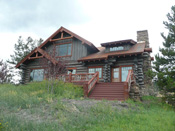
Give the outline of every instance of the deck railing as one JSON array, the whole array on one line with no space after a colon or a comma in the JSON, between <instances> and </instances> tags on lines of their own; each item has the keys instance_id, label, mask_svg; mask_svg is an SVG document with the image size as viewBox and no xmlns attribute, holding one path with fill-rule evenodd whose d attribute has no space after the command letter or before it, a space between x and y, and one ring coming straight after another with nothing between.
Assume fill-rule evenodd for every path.
<instances>
[{"instance_id":1,"label":"deck railing","mask_svg":"<svg viewBox=\"0 0 175 131\"><path fill-rule=\"evenodd\" d=\"M134 77L133 70L129 70L128 73L127 78L125 82L124 90L125 94L124 92L125 98L126 100L129 96L129 93L131 88L131 84L134 83L135 83L135 78Z\"/></svg>"},{"instance_id":2,"label":"deck railing","mask_svg":"<svg viewBox=\"0 0 175 131\"><path fill-rule=\"evenodd\" d=\"M57 80L61 80L65 82L80 83L82 86L83 84L84 94L86 97L87 97L89 93L93 88L95 85L99 80L99 72L94 73L74 74L71 73L63 75L59 75L57 78L59 79Z\"/></svg>"},{"instance_id":3,"label":"deck railing","mask_svg":"<svg viewBox=\"0 0 175 131\"><path fill-rule=\"evenodd\" d=\"M95 85L99 80L99 72L96 72L92 78L91 77L90 81L87 81L89 82L83 85L84 91L84 95L87 97L92 89L93 89Z\"/></svg>"},{"instance_id":4,"label":"deck railing","mask_svg":"<svg viewBox=\"0 0 175 131\"><path fill-rule=\"evenodd\" d=\"M89 73L75 74L70 73L68 74L60 75L58 76L58 80L61 80L65 82L88 82L89 81L94 77L95 73Z\"/></svg>"}]
</instances>

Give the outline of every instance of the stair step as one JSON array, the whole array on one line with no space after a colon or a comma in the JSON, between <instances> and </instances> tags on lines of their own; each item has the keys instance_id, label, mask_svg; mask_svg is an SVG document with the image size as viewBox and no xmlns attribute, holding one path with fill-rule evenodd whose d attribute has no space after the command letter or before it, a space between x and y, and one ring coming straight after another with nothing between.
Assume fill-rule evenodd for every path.
<instances>
[{"instance_id":1,"label":"stair step","mask_svg":"<svg viewBox=\"0 0 175 131\"><path fill-rule=\"evenodd\" d=\"M116 83L112 82L114 83L97 83L94 88L91 92L89 96L89 98L94 99L100 100L104 99L111 100L125 100L124 93L124 83L122 82L114 82Z\"/></svg>"}]
</instances>

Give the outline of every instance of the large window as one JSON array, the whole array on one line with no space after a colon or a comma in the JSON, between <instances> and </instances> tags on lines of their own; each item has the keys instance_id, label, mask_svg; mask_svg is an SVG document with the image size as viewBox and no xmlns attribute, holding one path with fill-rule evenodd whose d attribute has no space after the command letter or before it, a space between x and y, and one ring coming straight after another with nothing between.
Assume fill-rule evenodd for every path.
<instances>
[{"instance_id":1,"label":"large window","mask_svg":"<svg viewBox=\"0 0 175 131\"><path fill-rule=\"evenodd\" d=\"M31 71L30 76L31 81L43 81L44 77L44 69L35 69Z\"/></svg>"},{"instance_id":2,"label":"large window","mask_svg":"<svg viewBox=\"0 0 175 131\"><path fill-rule=\"evenodd\" d=\"M124 47L122 46L118 46L120 47L110 47L110 51L115 51L124 50Z\"/></svg>"},{"instance_id":3,"label":"large window","mask_svg":"<svg viewBox=\"0 0 175 131\"><path fill-rule=\"evenodd\" d=\"M99 74L99 78L102 78L102 68L98 67L100 68L89 68L88 71L90 73L96 73L98 70Z\"/></svg>"},{"instance_id":4,"label":"large window","mask_svg":"<svg viewBox=\"0 0 175 131\"><path fill-rule=\"evenodd\" d=\"M71 54L72 44L70 43L68 44L66 44L56 45L57 56L70 56Z\"/></svg>"}]
</instances>

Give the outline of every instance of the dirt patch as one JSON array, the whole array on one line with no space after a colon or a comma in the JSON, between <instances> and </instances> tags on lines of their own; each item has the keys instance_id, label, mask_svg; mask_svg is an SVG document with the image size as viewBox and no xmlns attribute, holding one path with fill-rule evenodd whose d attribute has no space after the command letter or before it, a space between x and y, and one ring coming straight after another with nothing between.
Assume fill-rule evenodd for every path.
<instances>
[{"instance_id":1,"label":"dirt patch","mask_svg":"<svg viewBox=\"0 0 175 131\"><path fill-rule=\"evenodd\" d=\"M87 99L83 100L67 99L62 99L61 101L65 103L77 106L83 108L89 108L94 106L98 104L106 104L107 106L111 106L112 108L117 109L120 111L121 110L130 108L131 105L127 103L123 103L120 101L105 101L95 100L91 100Z\"/></svg>"}]
</instances>

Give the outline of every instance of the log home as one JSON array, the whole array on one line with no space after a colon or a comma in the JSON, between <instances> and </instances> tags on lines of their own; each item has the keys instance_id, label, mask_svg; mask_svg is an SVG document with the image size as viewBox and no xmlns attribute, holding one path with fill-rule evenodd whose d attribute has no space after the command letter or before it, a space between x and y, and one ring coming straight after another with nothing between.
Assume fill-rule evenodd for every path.
<instances>
[{"instance_id":1,"label":"log home","mask_svg":"<svg viewBox=\"0 0 175 131\"><path fill-rule=\"evenodd\" d=\"M27 83L31 81L42 81L44 78L44 70L39 62L40 59L44 58L48 59L51 63L57 63L60 58L67 62L67 72L64 76L62 75L60 79L71 82L82 84L84 89L84 93L86 97L97 99L113 99L124 100L128 98L130 89L132 84L134 83L138 85L140 89L144 88L144 87L149 81L145 74L147 70L151 68L151 60L154 60L150 55L152 48L150 48L149 43L148 34L147 30L137 32L137 42L131 39L102 43L101 47L97 47L87 40L72 32L64 27L60 27L60 28L38 47L36 48L16 65L16 67L22 69L22 83ZM53 58L48 51L56 52L57 56Z\"/></svg>"}]
</instances>

